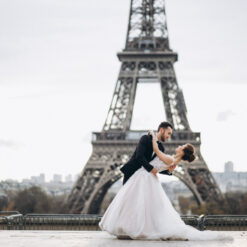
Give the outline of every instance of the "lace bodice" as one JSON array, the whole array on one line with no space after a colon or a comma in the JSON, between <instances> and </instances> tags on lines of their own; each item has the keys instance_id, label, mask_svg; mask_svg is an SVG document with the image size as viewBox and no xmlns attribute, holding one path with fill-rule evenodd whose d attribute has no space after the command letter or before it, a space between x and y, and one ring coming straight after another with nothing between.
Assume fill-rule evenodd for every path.
<instances>
[{"instance_id":1,"label":"lace bodice","mask_svg":"<svg viewBox=\"0 0 247 247\"><path fill-rule=\"evenodd\" d=\"M165 164L162 160L161 161L157 155L150 163L154 168L158 170L158 172L160 172L164 170L168 170L169 166L171 166L173 163L169 165Z\"/></svg>"}]
</instances>

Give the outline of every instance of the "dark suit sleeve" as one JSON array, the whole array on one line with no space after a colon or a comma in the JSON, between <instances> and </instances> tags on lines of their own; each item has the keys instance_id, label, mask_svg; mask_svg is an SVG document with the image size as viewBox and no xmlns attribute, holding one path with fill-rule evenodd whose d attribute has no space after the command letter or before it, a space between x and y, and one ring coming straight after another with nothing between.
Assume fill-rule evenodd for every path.
<instances>
[{"instance_id":1,"label":"dark suit sleeve","mask_svg":"<svg viewBox=\"0 0 247 247\"><path fill-rule=\"evenodd\" d=\"M153 169L153 166L149 164L149 163L145 157L145 155L144 155L147 151L148 147L148 143L149 139L147 135L143 135L140 140L136 149L136 158L137 162L141 165L149 172Z\"/></svg>"},{"instance_id":2,"label":"dark suit sleeve","mask_svg":"<svg viewBox=\"0 0 247 247\"><path fill-rule=\"evenodd\" d=\"M173 175L169 170L165 170L161 172L158 173L168 175Z\"/></svg>"}]
</instances>

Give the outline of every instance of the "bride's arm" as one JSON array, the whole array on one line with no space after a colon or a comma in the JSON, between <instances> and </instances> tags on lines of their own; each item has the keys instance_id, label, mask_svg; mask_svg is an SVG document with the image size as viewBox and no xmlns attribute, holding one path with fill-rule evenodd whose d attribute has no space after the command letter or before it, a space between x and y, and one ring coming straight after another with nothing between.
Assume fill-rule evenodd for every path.
<instances>
[{"instance_id":1,"label":"bride's arm","mask_svg":"<svg viewBox=\"0 0 247 247\"><path fill-rule=\"evenodd\" d=\"M168 155L167 155L161 151L159 150L158 145L156 141L156 140L155 136L153 132L150 132L150 134L151 134L153 138L152 139L152 143L154 152L156 153L160 160L162 160L165 164L169 165L168 166L172 164L174 160L172 156Z\"/></svg>"}]
</instances>

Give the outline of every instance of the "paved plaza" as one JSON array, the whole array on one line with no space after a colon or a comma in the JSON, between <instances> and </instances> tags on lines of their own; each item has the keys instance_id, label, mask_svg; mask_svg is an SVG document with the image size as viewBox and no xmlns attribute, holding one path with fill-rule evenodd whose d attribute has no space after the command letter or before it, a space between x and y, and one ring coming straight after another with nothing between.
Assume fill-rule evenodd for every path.
<instances>
[{"instance_id":1,"label":"paved plaza","mask_svg":"<svg viewBox=\"0 0 247 247\"><path fill-rule=\"evenodd\" d=\"M134 247L162 247L166 246L171 247L193 247L197 246L202 247L247 247L247 231L233 231L225 232L234 238L233 240L217 241L152 241L130 240L119 240L105 232L99 231L26 231L16 231L2 230L0 233L0 246L3 247L90 247Z\"/></svg>"}]
</instances>

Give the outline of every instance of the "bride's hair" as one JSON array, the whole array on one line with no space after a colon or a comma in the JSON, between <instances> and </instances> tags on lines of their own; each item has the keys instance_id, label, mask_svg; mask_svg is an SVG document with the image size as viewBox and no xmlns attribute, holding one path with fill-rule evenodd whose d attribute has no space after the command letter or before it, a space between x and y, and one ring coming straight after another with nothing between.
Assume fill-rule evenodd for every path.
<instances>
[{"instance_id":1,"label":"bride's hair","mask_svg":"<svg viewBox=\"0 0 247 247\"><path fill-rule=\"evenodd\" d=\"M184 151L184 155L182 156L182 160L190 162L194 161L196 157L195 154L195 147L191 144L187 143L183 150Z\"/></svg>"}]
</instances>

